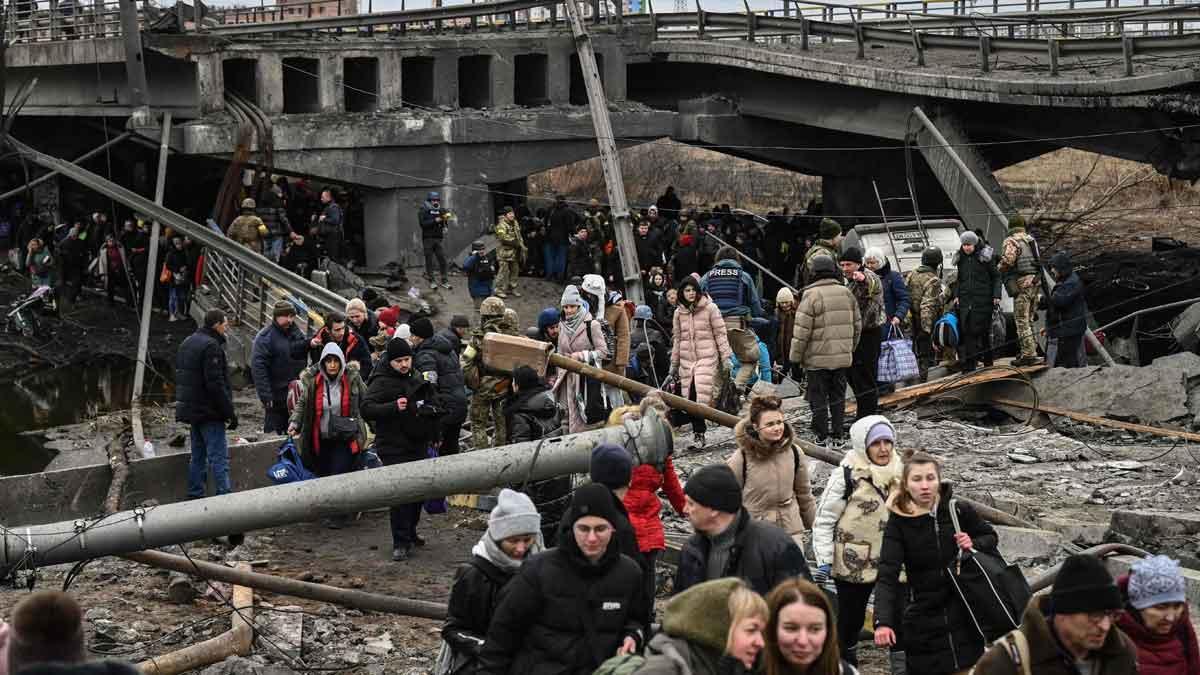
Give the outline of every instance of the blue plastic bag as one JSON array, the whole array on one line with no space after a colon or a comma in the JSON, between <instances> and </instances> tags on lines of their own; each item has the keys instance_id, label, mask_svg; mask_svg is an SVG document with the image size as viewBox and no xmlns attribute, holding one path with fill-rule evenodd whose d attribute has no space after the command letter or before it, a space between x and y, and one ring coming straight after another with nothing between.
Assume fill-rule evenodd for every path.
<instances>
[{"instance_id":1,"label":"blue plastic bag","mask_svg":"<svg viewBox=\"0 0 1200 675\"><path fill-rule=\"evenodd\" d=\"M445 497L438 497L440 498L429 499L424 502L423 508L426 513L432 515L445 514L448 510L448 504ZM431 446L427 448L427 458L434 459L439 457L439 453L435 447Z\"/></svg>"},{"instance_id":2,"label":"blue plastic bag","mask_svg":"<svg viewBox=\"0 0 1200 675\"><path fill-rule=\"evenodd\" d=\"M274 484L278 485L302 481L316 478L316 476L306 468L301 460L293 439L287 438L277 451L277 462L268 469L267 476Z\"/></svg>"}]
</instances>

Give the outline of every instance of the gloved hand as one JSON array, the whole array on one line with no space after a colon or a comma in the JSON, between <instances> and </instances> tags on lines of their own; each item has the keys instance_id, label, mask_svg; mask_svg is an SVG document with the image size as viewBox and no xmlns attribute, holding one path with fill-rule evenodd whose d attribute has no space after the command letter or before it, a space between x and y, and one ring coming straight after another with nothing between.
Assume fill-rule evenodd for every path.
<instances>
[{"instance_id":1,"label":"gloved hand","mask_svg":"<svg viewBox=\"0 0 1200 675\"><path fill-rule=\"evenodd\" d=\"M237 429L239 422L238 418L235 413L231 418L228 423L227 428L229 431L233 431Z\"/></svg>"}]
</instances>

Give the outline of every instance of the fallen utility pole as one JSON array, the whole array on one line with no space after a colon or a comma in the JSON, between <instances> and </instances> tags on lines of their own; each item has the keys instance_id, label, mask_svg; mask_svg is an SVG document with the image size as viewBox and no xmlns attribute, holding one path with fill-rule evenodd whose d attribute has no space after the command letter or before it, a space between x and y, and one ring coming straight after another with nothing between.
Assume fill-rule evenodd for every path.
<instances>
[{"instance_id":1,"label":"fallen utility pole","mask_svg":"<svg viewBox=\"0 0 1200 675\"><path fill-rule=\"evenodd\" d=\"M529 480L541 480L588 471L592 447L599 443L613 443L629 448L637 463L661 463L670 451L672 440L669 427L657 414L640 421L564 437L519 444L200 499L129 510L86 523L78 520L13 529L0 527L0 569L10 570L21 565L45 566L110 555L126 554L163 546L274 527L430 499L452 494L476 493Z\"/></svg>"},{"instance_id":2,"label":"fallen utility pole","mask_svg":"<svg viewBox=\"0 0 1200 675\"><path fill-rule=\"evenodd\" d=\"M73 164L79 164L134 136L133 132L125 132L70 161ZM5 200L43 183L60 174L58 170L52 170L36 178L21 186L0 194L0 200Z\"/></svg>"},{"instance_id":3,"label":"fallen utility pole","mask_svg":"<svg viewBox=\"0 0 1200 675\"><path fill-rule=\"evenodd\" d=\"M143 551L124 555L123 558L145 565L269 592L350 607L366 611L373 611L438 620L446 619L447 609L445 604L410 599L302 581L201 561L155 551Z\"/></svg>"},{"instance_id":4,"label":"fallen utility pole","mask_svg":"<svg viewBox=\"0 0 1200 675\"><path fill-rule=\"evenodd\" d=\"M232 592L231 629L213 638L161 656L150 658L138 664L137 668L145 675L177 675L220 662L233 655L248 656L251 652L254 638L253 615L253 590L247 586L233 585ZM246 563L239 563L236 572L248 572L250 566Z\"/></svg>"},{"instance_id":5,"label":"fallen utility pole","mask_svg":"<svg viewBox=\"0 0 1200 675\"><path fill-rule=\"evenodd\" d=\"M722 245L731 248L739 257L755 266L761 271L787 288L798 296L801 292L795 287L774 273L766 267L753 259L734 246L712 233L704 233L704 236L712 238Z\"/></svg>"},{"instance_id":6,"label":"fallen utility pole","mask_svg":"<svg viewBox=\"0 0 1200 675\"><path fill-rule=\"evenodd\" d=\"M142 453L145 441L141 416L141 399L148 356L148 341L154 295L153 291L158 273L158 253L161 228L159 221L154 218L151 230L146 275L143 287L142 307L135 372L131 399L132 413L131 423L133 434L135 452ZM156 184L155 203L161 207L164 201L165 179L169 149L169 137L173 115L168 111L163 114Z\"/></svg>"},{"instance_id":7,"label":"fallen utility pole","mask_svg":"<svg viewBox=\"0 0 1200 675\"><path fill-rule=\"evenodd\" d=\"M995 398L990 401L995 404L1042 412L1050 415L1067 418L1094 425L1170 438L1176 438L1193 442L1200 442L1200 434L1184 431L1116 420L1041 403L1033 404L1023 401L1005 398Z\"/></svg>"},{"instance_id":8,"label":"fallen utility pole","mask_svg":"<svg viewBox=\"0 0 1200 675\"><path fill-rule=\"evenodd\" d=\"M640 396L655 394L668 406L732 429L740 421L739 417L652 387L550 351L547 343L531 339L490 333L484 336L483 358L486 365L498 370L511 370L513 362L524 364L538 364L543 362ZM974 500L959 497L960 501L970 504L984 519L996 524L1033 529L1038 529L1034 524ZM795 442L808 457L836 466L840 465L846 453L829 449L796 437ZM493 354L504 352L504 361L492 361Z\"/></svg>"},{"instance_id":9,"label":"fallen utility pole","mask_svg":"<svg viewBox=\"0 0 1200 675\"><path fill-rule=\"evenodd\" d=\"M639 306L645 302L638 262L636 246L632 232L620 161L611 124L605 95L592 44L583 23L576 0L568 0L562 4L566 11L574 37L583 80L586 89L608 195L609 206L624 279L627 298Z\"/></svg>"}]
</instances>

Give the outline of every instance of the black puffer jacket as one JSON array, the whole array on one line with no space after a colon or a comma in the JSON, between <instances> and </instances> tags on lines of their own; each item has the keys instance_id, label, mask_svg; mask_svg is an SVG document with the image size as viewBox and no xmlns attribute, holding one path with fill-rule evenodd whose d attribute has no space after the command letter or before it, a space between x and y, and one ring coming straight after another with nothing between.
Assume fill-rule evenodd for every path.
<instances>
[{"instance_id":1,"label":"black puffer jacket","mask_svg":"<svg viewBox=\"0 0 1200 675\"><path fill-rule=\"evenodd\" d=\"M933 675L943 675L971 667L983 653L985 641L973 627L965 608L951 584L946 568L953 563L957 550L949 507L951 492L949 484L943 484L934 518L928 511L919 514L901 513L889 499L890 512L879 557L875 609L876 625L902 629L909 672ZM997 534L968 504L958 503L959 522L976 549L995 551L997 544ZM909 603L900 617L899 575L902 565L907 575L909 590Z\"/></svg>"},{"instance_id":2,"label":"black puffer jacket","mask_svg":"<svg viewBox=\"0 0 1200 675\"><path fill-rule=\"evenodd\" d=\"M430 338L425 340L413 349L413 368L436 386L438 405L446 415L453 417L465 413L467 406L467 396L462 369L458 357L449 341L442 335L436 333Z\"/></svg>"},{"instance_id":3,"label":"black puffer jacket","mask_svg":"<svg viewBox=\"0 0 1200 675\"><path fill-rule=\"evenodd\" d=\"M620 553L615 539L597 564L591 564L577 547L573 532L567 529L554 549L537 555L524 563L518 573L503 589L480 655L480 672L492 675L590 675L604 661L614 655L626 637L634 637L641 646L648 615L644 613L647 604L642 598L642 575L637 563Z\"/></svg>"},{"instance_id":4,"label":"black puffer jacket","mask_svg":"<svg viewBox=\"0 0 1200 675\"><path fill-rule=\"evenodd\" d=\"M558 406L546 386L522 390L504 405L503 411L506 418L510 444L539 440L558 427Z\"/></svg>"},{"instance_id":5,"label":"black puffer jacket","mask_svg":"<svg viewBox=\"0 0 1200 675\"><path fill-rule=\"evenodd\" d=\"M465 346L461 338L452 327L448 327L436 333L438 335L446 339L450 344L457 357L460 356Z\"/></svg>"},{"instance_id":6,"label":"black puffer jacket","mask_svg":"<svg viewBox=\"0 0 1200 675\"><path fill-rule=\"evenodd\" d=\"M177 421L192 424L229 421L234 417L234 411L225 350L226 338L212 329L202 327L182 342L177 354L175 382Z\"/></svg>"},{"instance_id":7,"label":"black puffer jacket","mask_svg":"<svg viewBox=\"0 0 1200 675\"><path fill-rule=\"evenodd\" d=\"M288 385L293 380L298 379L301 373L306 368L307 342L304 332L293 323L286 332L273 322L259 331L253 342L251 358L251 373L256 392L261 402L286 402Z\"/></svg>"},{"instance_id":8,"label":"black puffer jacket","mask_svg":"<svg viewBox=\"0 0 1200 675\"><path fill-rule=\"evenodd\" d=\"M799 575L811 581L811 576L803 553L789 534L777 526L766 522L752 520L743 508L732 526L737 528L734 545L722 577L740 577L755 591L764 596L780 582ZM674 585L674 592L678 593L707 580L707 561L711 541L705 534L695 533L682 547Z\"/></svg>"},{"instance_id":9,"label":"black puffer jacket","mask_svg":"<svg viewBox=\"0 0 1200 675\"><path fill-rule=\"evenodd\" d=\"M458 568L448 603L448 616L441 632L442 637L456 654L468 658L460 670L455 671L455 675L472 675L478 671L478 655L484 643L490 621L498 605L500 591L513 577L513 572L501 569L480 555L473 555L472 559Z\"/></svg>"},{"instance_id":10,"label":"black puffer jacket","mask_svg":"<svg viewBox=\"0 0 1200 675\"><path fill-rule=\"evenodd\" d=\"M381 456L395 457L403 461L413 461L425 459L428 446L436 437L439 414L435 404L436 391L433 386L420 377L415 368L402 375L387 363L381 363L380 367L371 376L361 408L362 416L374 425L376 451ZM398 410L397 401L401 396L408 399L407 409L403 411Z\"/></svg>"},{"instance_id":11,"label":"black puffer jacket","mask_svg":"<svg viewBox=\"0 0 1200 675\"><path fill-rule=\"evenodd\" d=\"M269 237L281 237L289 235L292 230L286 212L281 206L279 199L273 193L268 191L262 198L256 213L267 228Z\"/></svg>"}]
</instances>

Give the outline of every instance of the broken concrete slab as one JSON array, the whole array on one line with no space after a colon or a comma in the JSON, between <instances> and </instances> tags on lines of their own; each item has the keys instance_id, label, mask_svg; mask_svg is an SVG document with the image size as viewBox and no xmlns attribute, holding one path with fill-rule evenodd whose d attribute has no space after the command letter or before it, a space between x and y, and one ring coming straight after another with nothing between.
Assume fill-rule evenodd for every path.
<instances>
[{"instance_id":1,"label":"broken concrete slab","mask_svg":"<svg viewBox=\"0 0 1200 675\"><path fill-rule=\"evenodd\" d=\"M1071 410L1148 424L1161 424L1175 420L1192 421L1197 411L1189 409L1189 394L1200 382L1200 355L1186 352L1158 358L1148 366L1139 367L1120 365L1102 368L1074 369L1049 369L1033 377L1040 403Z\"/></svg>"},{"instance_id":2,"label":"broken concrete slab","mask_svg":"<svg viewBox=\"0 0 1200 675\"><path fill-rule=\"evenodd\" d=\"M1108 529L1108 523L1089 522L1073 519L1046 516L1038 519L1037 524L1047 530L1057 532L1062 535L1065 540L1084 547L1090 547L1104 542Z\"/></svg>"},{"instance_id":3,"label":"broken concrete slab","mask_svg":"<svg viewBox=\"0 0 1200 675\"><path fill-rule=\"evenodd\" d=\"M1162 537L1173 537L1191 535L1200 533L1200 512L1176 512L1145 510L1116 510L1111 515L1110 528L1114 533L1121 534L1139 541L1147 541Z\"/></svg>"},{"instance_id":4,"label":"broken concrete slab","mask_svg":"<svg viewBox=\"0 0 1200 675\"><path fill-rule=\"evenodd\" d=\"M1056 557L1065 541L1062 534L1047 530L1041 530L1003 526L994 526L999 538L999 551L1008 561L1025 560L1049 560Z\"/></svg>"},{"instance_id":5,"label":"broken concrete slab","mask_svg":"<svg viewBox=\"0 0 1200 675\"><path fill-rule=\"evenodd\" d=\"M291 662L298 662L302 657L304 632L303 628L304 608L297 606L286 606L275 608L268 608L264 611L256 612L254 618L256 626L255 634L259 649L279 653Z\"/></svg>"}]
</instances>

